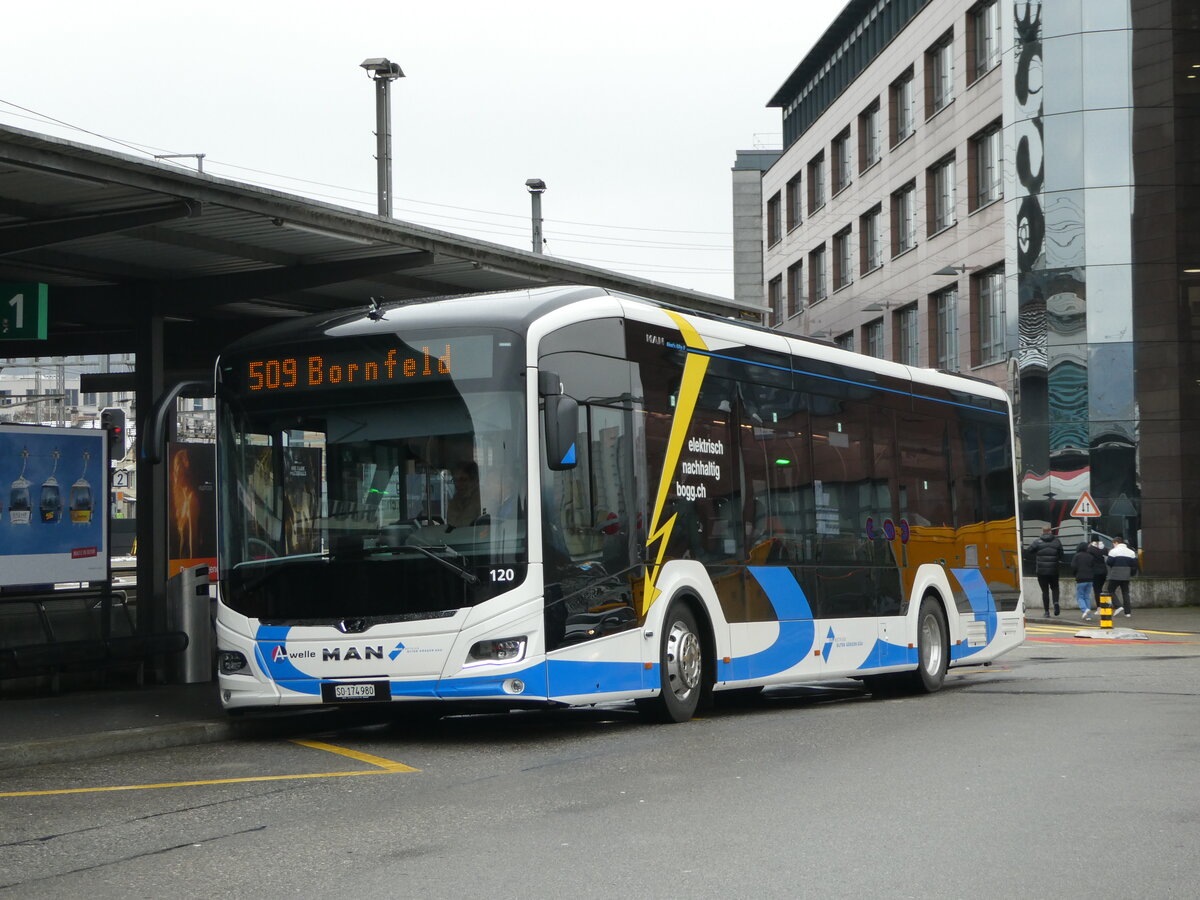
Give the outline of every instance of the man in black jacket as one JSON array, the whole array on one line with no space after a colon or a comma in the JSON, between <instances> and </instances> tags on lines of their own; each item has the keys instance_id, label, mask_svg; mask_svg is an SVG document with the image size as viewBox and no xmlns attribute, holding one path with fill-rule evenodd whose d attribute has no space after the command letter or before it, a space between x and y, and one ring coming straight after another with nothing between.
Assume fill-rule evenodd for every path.
<instances>
[{"instance_id":1,"label":"man in black jacket","mask_svg":"<svg viewBox=\"0 0 1200 900\"><path fill-rule=\"evenodd\" d=\"M1045 615L1050 616L1050 600L1052 594L1055 617L1060 614L1060 604L1059 567L1064 555L1063 547L1059 539L1055 536L1051 527L1045 526L1041 536L1033 541L1029 548L1029 553L1033 558L1035 571L1041 591Z\"/></svg>"}]
</instances>

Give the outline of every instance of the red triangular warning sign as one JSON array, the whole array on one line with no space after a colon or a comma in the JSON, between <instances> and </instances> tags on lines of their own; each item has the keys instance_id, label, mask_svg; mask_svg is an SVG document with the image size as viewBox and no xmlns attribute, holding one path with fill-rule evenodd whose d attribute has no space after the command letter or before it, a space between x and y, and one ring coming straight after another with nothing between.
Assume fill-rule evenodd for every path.
<instances>
[{"instance_id":1,"label":"red triangular warning sign","mask_svg":"<svg viewBox=\"0 0 1200 900\"><path fill-rule=\"evenodd\" d=\"M1072 509L1070 517L1082 518L1099 517L1101 514L1095 502L1088 491L1084 491L1079 498Z\"/></svg>"}]
</instances>

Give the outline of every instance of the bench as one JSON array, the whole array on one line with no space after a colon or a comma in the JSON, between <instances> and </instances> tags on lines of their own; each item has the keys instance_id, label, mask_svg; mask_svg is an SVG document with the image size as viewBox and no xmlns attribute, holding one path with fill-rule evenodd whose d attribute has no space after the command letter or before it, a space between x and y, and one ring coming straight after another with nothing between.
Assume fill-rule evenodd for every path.
<instances>
[{"instance_id":1,"label":"bench","mask_svg":"<svg viewBox=\"0 0 1200 900\"><path fill-rule=\"evenodd\" d=\"M136 667L138 683L143 681L145 663L152 657L180 652L186 648L189 639L184 632L174 631L150 634L137 634L124 592L116 591L106 596L103 590L70 590L27 594L7 594L0 596L0 679L42 675L51 677L53 689L58 690L58 676L66 671L97 670L129 665Z\"/></svg>"}]
</instances>

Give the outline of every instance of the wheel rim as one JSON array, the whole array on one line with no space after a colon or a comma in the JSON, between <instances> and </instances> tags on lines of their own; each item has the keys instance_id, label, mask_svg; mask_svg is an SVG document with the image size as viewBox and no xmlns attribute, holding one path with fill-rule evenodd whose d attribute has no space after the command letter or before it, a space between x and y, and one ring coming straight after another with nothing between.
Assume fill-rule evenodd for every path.
<instances>
[{"instance_id":1,"label":"wheel rim","mask_svg":"<svg viewBox=\"0 0 1200 900\"><path fill-rule=\"evenodd\" d=\"M930 613L923 618L921 629L921 645L923 657L923 667L926 673L935 677L941 670L943 651L942 626L936 614Z\"/></svg>"},{"instance_id":2,"label":"wheel rim","mask_svg":"<svg viewBox=\"0 0 1200 900\"><path fill-rule=\"evenodd\" d=\"M702 654L699 638L682 621L676 621L672 626L668 635L666 651L666 667L669 686L675 697L680 700L685 700L700 683Z\"/></svg>"}]
</instances>

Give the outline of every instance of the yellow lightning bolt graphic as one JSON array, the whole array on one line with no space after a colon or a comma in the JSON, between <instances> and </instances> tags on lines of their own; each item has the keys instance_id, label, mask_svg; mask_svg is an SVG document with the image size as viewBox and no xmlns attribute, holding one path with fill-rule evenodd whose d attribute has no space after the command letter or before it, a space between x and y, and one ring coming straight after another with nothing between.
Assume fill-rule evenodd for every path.
<instances>
[{"instance_id":1,"label":"yellow lightning bolt graphic","mask_svg":"<svg viewBox=\"0 0 1200 900\"><path fill-rule=\"evenodd\" d=\"M656 583L677 516L673 514L663 523L662 516L669 494L709 361L709 357L689 352L686 358L670 434L648 534L647 546L659 543L647 577L642 599L642 618L660 594ZM679 328L687 346L692 349L707 350L707 346L694 327L678 314L666 311Z\"/></svg>"}]
</instances>

